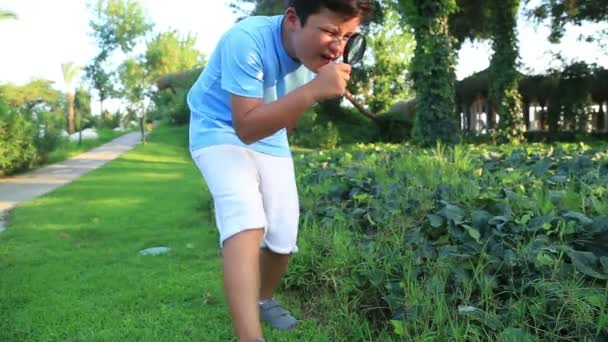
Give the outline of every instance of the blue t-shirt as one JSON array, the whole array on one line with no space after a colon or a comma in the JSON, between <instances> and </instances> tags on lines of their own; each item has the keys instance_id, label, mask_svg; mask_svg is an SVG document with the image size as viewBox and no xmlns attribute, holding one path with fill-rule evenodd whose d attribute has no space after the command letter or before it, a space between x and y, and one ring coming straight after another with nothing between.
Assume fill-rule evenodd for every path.
<instances>
[{"instance_id":1,"label":"blue t-shirt","mask_svg":"<svg viewBox=\"0 0 608 342\"><path fill-rule=\"evenodd\" d=\"M281 27L283 15L269 17L257 16L247 18L239 22L222 36L206 67L188 93L187 100L191 112L189 136L191 151L204 147L221 144L228 144L247 147L260 152L283 157L291 156L285 127L272 135L251 144L247 145L239 139L233 127L231 104L231 94L262 99L264 103L272 102L311 80L315 75L300 63L289 56L284 48L281 36Z\"/></svg>"}]
</instances>

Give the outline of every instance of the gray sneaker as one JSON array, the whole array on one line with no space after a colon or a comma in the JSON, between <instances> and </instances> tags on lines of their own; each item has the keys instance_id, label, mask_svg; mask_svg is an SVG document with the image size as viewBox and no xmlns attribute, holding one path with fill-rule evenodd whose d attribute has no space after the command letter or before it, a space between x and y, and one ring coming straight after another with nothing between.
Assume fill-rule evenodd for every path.
<instances>
[{"instance_id":1,"label":"gray sneaker","mask_svg":"<svg viewBox=\"0 0 608 342\"><path fill-rule=\"evenodd\" d=\"M280 330L289 330L295 328L297 324L297 320L274 299L269 299L258 305L260 308L260 316L261 320L269 323L271 327Z\"/></svg>"}]
</instances>

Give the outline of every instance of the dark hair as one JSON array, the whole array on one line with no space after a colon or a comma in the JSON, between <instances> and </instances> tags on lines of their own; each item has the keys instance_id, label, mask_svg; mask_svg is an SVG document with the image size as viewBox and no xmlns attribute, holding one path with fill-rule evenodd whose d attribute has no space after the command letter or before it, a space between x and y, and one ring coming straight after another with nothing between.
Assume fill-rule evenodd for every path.
<instances>
[{"instance_id":1,"label":"dark hair","mask_svg":"<svg viewBox=\"0 0 608 342\"><path fill-rule=\"evenodd\" d=\"M318 13L324 8L343 16L346 18L360 17L362 21L371 13L374 7L374 0L285 0L287 7L293 7L295 10L300 20L302 25L304 25L310 15Z\"/></svg>"}]
</instances>

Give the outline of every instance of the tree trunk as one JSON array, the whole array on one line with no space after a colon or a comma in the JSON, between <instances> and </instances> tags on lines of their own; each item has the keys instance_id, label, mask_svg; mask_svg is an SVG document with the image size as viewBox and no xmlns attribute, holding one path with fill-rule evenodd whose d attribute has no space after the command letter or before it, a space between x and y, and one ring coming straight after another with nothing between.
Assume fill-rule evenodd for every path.
<instances>
[{"instance_id":1,"label":"tree trunk","mask_svg":"<svg viewBox=\"0 0 608 342\"><path fill-rule=\"evenodd\" d=\"M416 114L412 131L412 138L414 142L424 146L433 146L438 142L449 144L459 143L461 136L460 121L455 110L455 53L453 45L453 39L449 33L448 16L456 10L455 2L448 0L427 1L407 0L400 0L403 12L415 31L416 47L411 66L411 74L416 94Z\"/></svg>"},{"instance_id":2,"label":"tree trunk","mask_svg":"<svg viewBox=\"0 0 608 342\"><path fill-rule=\"evenodd\" d=\"M491 82L489 91L489 95L499 117L497 131L500 142L512 142L517 143L523 141L521 99L518 88L520 77L516 69L518 54L516 26L520 0L492 0L490 4L493 15L493 20L490 26L492 41L493 53L489 70Z\"/></svg>"},{"instance_id":3,"label":"tree trunk","mask_svg":"<svg viewBox=\"0 0 608 342\"><path fill-rule=\"evenodd\" d=\"M73 134L75 131L75 122L74 101L74 94L70 92L67 92L66 96L67 104L67 122L68 126L67 129L69 134Z\"/></svg>"}]
</instances>

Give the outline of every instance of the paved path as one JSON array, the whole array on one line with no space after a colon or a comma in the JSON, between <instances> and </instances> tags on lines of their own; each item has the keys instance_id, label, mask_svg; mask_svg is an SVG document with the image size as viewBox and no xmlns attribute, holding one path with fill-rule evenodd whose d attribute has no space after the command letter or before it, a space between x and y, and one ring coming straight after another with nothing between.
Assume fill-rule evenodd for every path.
<instances>
[{"instance_id":1,"label":"paved path","mask_svg":"<svg viewBox=\"0 0 608 342\"><path fill-rule=\"evenodd\" d=\"M136 145L141 142L141 133L137 132L133 132L124 135L114 140L82 154L61 162L54 164L20 175L8 178L0 178L0 234L5 228L3 219L7 212L21 203L43 195L59 187L71 182L77 178L95 169L116 158Z\"/></svg>"}]
</instances>

